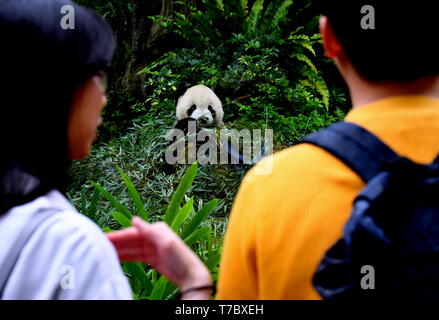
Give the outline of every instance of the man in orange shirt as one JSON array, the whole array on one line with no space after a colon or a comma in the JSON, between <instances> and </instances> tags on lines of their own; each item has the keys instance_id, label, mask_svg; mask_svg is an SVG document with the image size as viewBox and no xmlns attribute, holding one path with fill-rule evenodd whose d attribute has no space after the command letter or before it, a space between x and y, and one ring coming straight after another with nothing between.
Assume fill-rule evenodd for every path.
<instances>
[{"instance_id":1,"label":"man in orange shirt","mask_svg":"<svg viewBox=\"0 0 439 320\"><path fill-rule=\"evenodd\" d=\"M312 285L312 278L325 252L341 237L344 224L348 220L354 199L365 185L362 179L342 162L321 148L308 144L299 144L264 160L248 173L241 186L233 207L226 235L220 270L217 299L321 299ZM327 0L321 2L326 15L319 21L326 56L334 60L349 88L354 109L344 119L359 125L374 134L399 154L421 164L431 163L439 153L439 60L434 49L438 28L434 15L434 2L422 1L407 6L399 1L334 1ZM187 252L182 246L176 244L174 258L165 258L155 264L158 269L184 259ZM205 286L199 286L197 298L209 297ZM151 225L142 230L138 227L136 235L132 232L132 238L144 236ZM125 251L117 236L112 239L121 254ZM194 276L189 270L185 272L180 270L180 279L188 279L185 274ZM185 281L186 288L192 288L189 282ZM203 281L194 282L194 288ZM155 246L151 240L148 246Z\"/></svg>"},{"instance_id":2,"label":"man in orange shirt","mask_svg":"<svg viewBox=\"0 0 439 320\"><path fill-rule=\"evenodd\" d=\"M362 179L342 162L319 147L308 144L302 144L282 151L266 161L271 161L272 172L267 175L258 175L254 169L246 176L235 202L227 231L219 278L218 299L320 299L312 284L312 278L325 252L341 237L344 225L349 217L355 197L365 187ZM391 1L351 1L347 4L339 1L323 1L327 16L321 18L320 25L324 48L327 56L335 61L350 90L353 108L344 120L359 125L373 133L399 154L419 163L430 164L439 153L439 63L433 47L433 39L439 30L429 10L434 11L430 4L405 6L399 2L395 7Z\"/></svg>"}]
</instances>

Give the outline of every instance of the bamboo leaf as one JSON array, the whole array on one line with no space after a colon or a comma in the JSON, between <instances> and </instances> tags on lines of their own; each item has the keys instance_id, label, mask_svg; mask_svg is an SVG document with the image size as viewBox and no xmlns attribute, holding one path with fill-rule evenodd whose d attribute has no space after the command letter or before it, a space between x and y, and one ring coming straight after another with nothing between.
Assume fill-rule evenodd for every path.
<instances>
[{"instance_id":1,"label":"bamboo leaf","mask_svg":"<svg viewBox=\"0 0 439 320\"><path fill-rule=\"evenodd\" d=\"M123 264L124 266L128 271L133 279L133 280L137 280L140 284L143 289L149 294L152 290L153 286L144 268L143 264L135 262L124 262Z\"/></svg>"},{"instance_id":2,"label":"bamboo leaf","mask_svg":"<svg viewBox=\"0 0 439 320\"><path fill-rule=\"evenodd\" d=\"M135 207L140 217L146 221L148 221L148 216L146 211L145 210L143 203L139 194L137 190L131 180L123 171L118 165L117 168L118 169L127 188L129 193L134 201Z\"/></svg>"},{"instance_id":3,"label":"bamboo leaf","mask_svg":"<svg viewBox=\"0 0 439 320\"><path fill-rule=\"evenodd\" d=\"M81 189L81 213L87 215L86 200L86 191L85 187Z\"/></svg>"},{"instance_id":4,"label":"bamboo leaf","mask_svg":"<svg viewBox=\"0 0 439 320\"><path fill-rule=\"evenodd\" d=\"M174 232L178 232L181 226L188 217L192 210L194 201L192 197L183 207L179 212L173 222L171 226L171 228Z\"/></svg>"},{"instance_id":5,"label":"bamboo leaf","mask_svg":"<svg viewBox=\"0 0 439 320\"><path fill-rule=\"evenodd\" d=\"M172 225L173 222L179 210L180 204L191 185L197 174L198 170L198 165L196 161L186 172L183 177L178 187L173 196L165 214L163 219L168 225Z\"/></svg>"},{"instance_id":6,"label":"bamboo leaf","mask_svg":"<svg viewBox=\"0 0 439 320\"><path fill-rule=\"evenodd\" d=\"M96 189L109 201L116 210L120 212L124 215L130 220L131 220L133 216L132 215L128 209L124 206L113 196L106 190L100 185L97 183L91 182Z\"/></svg>"},{"instance_id":7,"label":"bamboo leaf","mask_svg":"<svg viewBox=\"0 0 439 320\"><path fill-rule=\"evenodd\" d=\"M211 228L209 227L204 227L199 229L198 229L195 231L190 235L184 239L184 243L185 242L187 246L191 247L195 242L202 239L210 233L211 233Z\"/></svg>"},{"instance_id":8,"label":"bamboo leaf","mask_svg":"<svg viewBox=\"0 0 439 320\"><path fill-rule=\"evenodd\" d=\"M112 214L113 218L121 225L123 226L121 227L127 228L131 226L131 222L126 216L119 212L115 211Z\"/></svg>"},{"instance_id":9,"label":"bamboo leaf","mask_svg":"<svg viewBox=\"0 0 439 320\"><path fill-rule=\"evenodd\" d=\"M212 270L219 265L220 260L221 256L221 250L218 250L218 252L212 254L205 263L206 267L210 270Z\"/></svg>"},{"instance_id":10,"label":"bamboo leaf","mask_svg":"<svg viewBox=\"0 0 439 320\"><path fill-rule=\"evenodd\" d=\"M177 300L177 297L180 290L181 289L177 287L175 288L171 288L172 290L170 294L166 297L165 296L165 300ZM172 284L171 282L170 284Z\"/></svg>"},{"instance_id":11,"label":"bamboo leaf","mask_svg":"<svg viewBox=\"0 0 439 320\"><path fill-rule=\"evenodd\" d=\"M169 281L166 277L162 276L161 276L154 286L152 290L151 294L149 297L150 300L163 300L164 295L166 290L167 284L168 286Z\"/></svg>"},{"instance_id":12,"label":"bamboo leaf","mask_svg":"<svg viewBox=\"0 0 439 320\"><path fill-rule=\"evenodd\" d=\"M102 229L104 233L107 233L115 231L113 230L109 227L107 226L108 227L103 227L103 229Z\"/></svg>"},{"instance_id":13,"label":"bamboo leaf","mask_svg":"<svg viewBox=\"0 0 439 320\"><path fill-rule=\"evenodd\" d=\"M93 220L95 220L96 216L97 206L100 196L100 194L99 190L95 188L92 196L90 204L88 210L88 217Z\"/></svg>"},{"instance_id":14,"label":"bamboo leaf","mask_svg":"<svg viewBox=\"0 0 439 320\"><path fill-rule=\"evenodd\" d=\"M218 199L214 199L209 202L199 210L186 226L184 228L181 234L182 238L185 238L195 231L209 214L217 207L219 201Z\"/></svg>"}]
</instances>

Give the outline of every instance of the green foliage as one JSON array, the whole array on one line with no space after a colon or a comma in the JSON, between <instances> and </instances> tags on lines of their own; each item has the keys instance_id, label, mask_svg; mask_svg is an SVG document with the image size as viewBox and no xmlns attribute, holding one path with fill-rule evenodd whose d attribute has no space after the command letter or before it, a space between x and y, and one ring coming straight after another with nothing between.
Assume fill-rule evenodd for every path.
<instances>
[{"instance_id":1,"label":"green foliage","mask_svg":"<svg viewBox=\"0 0 439 320\"><path fill-rule=\"evenodd\" d=\"M198 167L196 163L190 167L183 177L183 178L173 196L164 216L163 220L171 226L174 220L175 222L175 218L178 212L180 204L192 183L198 171Z\"/></svg>"},{"instance_id":2,"label":"green foliage","mask_svg":"<svg viewBox=\"0 0 439 320\"><path fill-rule=\"evenodd\" d=\"M108 71L109 81L109 86L107 90L108 103L103 112L104 122L100 129L100 141L108 140L126 133L128 128L132 126L132 119L137 116L139 102L143 101L142 85L143 81L134 74L145 64L145 58L150 56L148 49L149 45L145 44L149 38L152 23L146 16L160 11L161 1L114 0L74 0L79 4L96 10L110 25L116 40L116 49L113 57L112 66Z\"/></svg>"},{"instance_id":3,"label":"green foliage","mask_svg":"<svg viewBox=\"0 0 439 320\"><path fill-rule=\"evenodd\" d=\"M340 111L344 104L344 98L336 95L333 89L328 88L319 68L324 60L320 44L321 40L317 28L317 20L314 16L306 23L301 22L298 8L294 6L292 0L255 1L251 3L247 1L205 1L202 6L195 8L184 2L176 2L187 9L187 14L177 12L173 19L159 16L151 17L155 22L177 34L187 41L187 48L178 49L168 52L138 73L146 76L145 88L148 93L146 104L152 113L174 112L178 92L182 93L186 88L196 84L204 84L221 93L225 111L225 123L240 120L272 128L279 139L290 145L298 141L302 136L299 119L311 119L312 124L326 124L339 119ZM322 121L313 121L318 114Z\"/></svg>"},{"instance_id":4,"label":"green foliage","mask_svg":"<svg viewBox=\"0 0 439 320\"><path fill-rule=\"evenodd\" d=\"M103 187L96 183L92 182L92 183L97 190L102 193L102 194L112 205L117 210L127 218L131 220L132 216L129 210L124 206L113 196L106 190Z\"/></svg>"},{"instance_id":5,"label":"green foliage","mask_svg":"<svg viewBox=\"0 0 439 320\"><path fill-rule=\"evenodd\" d=\"M221 245L216 240L217 235L211 226L204 226L203 223L209 214L213 212L218 204L218 200L213 200L198 210L195 209L194 197L185 202L184 198L197 174L198 170L198 166L195 162L186 172L175 192L165 214L161 217L185 242L190 247L196 252L209 268L215 279L216 277L221 249ZM135 298L140 299L149 299L156 300L171 299L175 297L178 292L177 288L167 279L163 276L157 277L156 271L139 263L123 263L123 268L131 283ZM123 227L130 227L133 215L140 215L145 221L152 222L148 217L139 194L130 178L119 168L118 168L127 189L135 205L136 209L133 214L125 207L112 195L97 183L93 183L97 191L113 205L116 210L112 214L113 218Z\"/></svg>"},{"instance_id":6,"label":"green foliage","mask_svg":"<svg viewBox=\"0 0 439 320\"><path fill-rule=\"evenodd\" d=\"M166 115L162 115L157 117L145 118L138 125L134 125L127 134L114 138L107 142L98 142L94 147L90 156L72 164L69 174L68 194L78 210L88 215L87 211L82 209L82 203L86 201L85 209L89 207L89 202L92 198L96 188L88 181L94 181L111 193L118 201L122 205L132 212L137 210L127 189L123 187L124 183L117 168L118 165L123 169L126 175L130 177L143 200L143 204L150 219L154 220L157 215L161 215L165 212L175 190L180 182L185 170L185 166L177 166L175 174L166 174L163 169L163 157L168 145L164 137L175 122L173 114ZM199 167L198 178L194 180L190 191L199 201L195 204L201 207L213 198L220 199L213 216L209 218L221 234L225 226L225 222L223 218L229 214L232 202L245 172L229 166L213 166L204 165ZM115 207L109 203L101 201L95 210L93 219L103 228L108 226L113 228L117 226L111 214ZM248 127L252 124L234 122L237 129ZM123 212L117 208L116 211Z\"/></svg>"},{"instance_id":7,"label":"green foliage","mask_svg":"<svg viewBox=\"0 0 439 320\"><path fill-rule=\"evenodd\" d=\"M145 209L140 196L131 180L130 179L123 171L120 167L118 167L118 171L119 171L126 186L135 204L136 212L137 210L138 215L146 221L148 221L148 215Z\"/></svg>"},{"instance_id":8,"label":"green foliage","mask_svg":"<svg viewBox=\"0 0 439 320\"><path fill-rule=\"evenodd\" d=\"M293 0L256 0L249 7L249 1L220 1L202 0L200 6L194 7L183 1L175 1L174 3L177 7L174 18L159 16L150 17L154 22L165 28L171 28L173 32L179 35L200 50L206 47L213 48L218 47L224 40L228 40L232 34L241 34L249 39L259 34L276 34L279 36L283 29L290 21L290 8L293 4ZM179 13L183 9L189 13L186 14ZM182 7L178 9L178 4Z\"/></svg>"},{"instance_id":9,"label":"green foliage","mask_svg":"<svg viewBox=\"0 0 439 320\"><path fill-rule=\"evenodd\" d=\"M204 206L196 213L192 219L183 229L181 233L182 237L186 239L187 239L199 229L198 229L201 224L207 217L210 214L214 211L218 204L218 199L213 199L215 200L212 200Z\"/></svg>"},{"instance_id":10,"label":"green foliage","mask_svg":"<svg viewBox=\"0 0 439 320\"><path fill-rule=\"evenodd\" d=\"M129 226L132 215L137 215L150 222L165 220L203 260L216 277L222 239L233 199L246 170L223 166L177 167L175 174L168 175L163 172L161 160L167 146L164 136L174 123L176 101L186 88L202 83L216 91L223 103L227 128L274 128L275 150L280 150L295 143L305 135L343 118L346 107L346 94L341 90L326 83L333 83L327 71L334 67L324 58L317 26L318 19L310 0L257 0L249 1L199 0L194 8L185 1L174 1L175 14L172 18L156 16L150 18L179 40L165 48L158 48L160 55L156 52L142 62L143 69L137 74L144 79L144 98L140 103L123 88L112 88L112 107L106 109L104 133L113 138L104 143L100 141L89 158L74 163L70 172L71 181L68 193L78 209L95 221L106 231ZM167 279L140 263L124 263L123 268L130 280L136 299L173 299L178 291ZM124 23L133 1L115 0L83 0L84 4L94 6L115 26L121 26L127 33L119 32L116 65L126 65L133 53L126 34L136 34ZM121 123L129 123L130 131L118 135Z\"/></svg>"},{"instance_id":11,"label":"green foliage","mask_svg":"<svg viewBox=\"0 0 439 320\"><path fill-rule=\"evenodd\" d=\"M96 214L98 202L101 194L99 190L95 189L91 198L90 203L91 204L87 205L87 199L88 199L86 191L88 189L84 186L81 190L81 196L80 201L81 203L80 212L87 216L92 220L96 220ZM71 200L73 199L68 199Z\"/></svg>"},{"instance_id":12,"label":"green foliage","mask_svg":"<svg viewBox=\"0 0 439 320\"><path fill-rule=\"evenodd\" d=\"M247 34L254 33L257 29L256 27L258 23L261 18L261 16L263 8L264 0L256 0L249 15L245 18L243 26L243 30L245 34Z\"/></svg>"},{"instance_id":13,"label":"green foliage","mask_svg":"<svg viewBox=\"0 0 439 320\"><path fill-rule=\"evenodd\" d=\"M115 211L112 214L113 217L121 226L126 228L131 226L131 221L123 214L119 212Z\"/></svg>"}]
</instances>

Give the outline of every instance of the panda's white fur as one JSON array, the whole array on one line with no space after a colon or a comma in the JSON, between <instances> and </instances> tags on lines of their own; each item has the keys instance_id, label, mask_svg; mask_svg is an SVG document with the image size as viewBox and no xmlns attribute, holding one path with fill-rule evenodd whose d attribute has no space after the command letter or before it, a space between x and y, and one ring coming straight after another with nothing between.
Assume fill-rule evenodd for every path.
<instances>
[{"instance_id":1,"label":"panda's white fur","mask_svg":"<svg viewBox=\"0 0 439 320\"><path fill-rule=\"evenodd\" d=\"M229 158L241 164L254 164L260 159L246 159L245 155L242 155L239 150L239 137L235 137L235 131L228 130L223 124L223 118L224 114L221 101L211 89L203 85L197 85L187 89L183 96L179 97L176 109L177 121L176 127L172 130L167 137L168 142L172 140L174 134L173 130L178 129L183 130L182 128L188 125L187 119L190 118L197 120L204 117L210 125L215 122L215 126L222 127L216 129L216 135L219 137L227 137L227 141L231 140L233 143L224 143L224 141L218 141L221 149L228 153ZM209 106L211 106L214 112L214 116L209 109ZM237 142L238 148L234 147L233 141ZM183 127L179 127L179 123L184 123ZM196 142L192 141L188 143L194 143L196 149ZM192 106L196 107L194 111ZM185 158L185 153L183 153Z\"/></svg>"},{"instance_id":2,"label":"panda's white fur","mask_svg":"<svg viewBox=\"0 0 439 320\"><path fill-rule=\"evenodd\" d=\"M183 96L179 98L176 110L177 119L180 120L190 117L198 120L202 118L206 119L209 124L215 123L218 127L223 125L223 118L224 114L221 101L211 89L203 85L196 85L186 90ZM189 116L188 114L188 110L195 104L196 108ZM209 104L215 112L214 116L209 109Z\"/></svg>"}]
</instances>

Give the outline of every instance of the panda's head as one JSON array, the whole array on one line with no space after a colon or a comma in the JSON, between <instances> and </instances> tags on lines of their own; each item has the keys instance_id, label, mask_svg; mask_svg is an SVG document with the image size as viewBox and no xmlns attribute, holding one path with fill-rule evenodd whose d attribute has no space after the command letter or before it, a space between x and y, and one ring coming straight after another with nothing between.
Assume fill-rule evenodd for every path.
<instances>
[{"instance_id":1,"label":"panda's head","mask_svg":"<svg viewBox=\"0 0 439 320\"><path fill-rule=\"evenodd\" d=\"M221 102L214 92L206 86L198 85L188 89L183 96L179 98L176 110L176 115L179 122L185 119L190 118L195 120L202 126L212 126L210 125L222 126L223 115L224 115Z\"/></svg>"}]
</instances>

